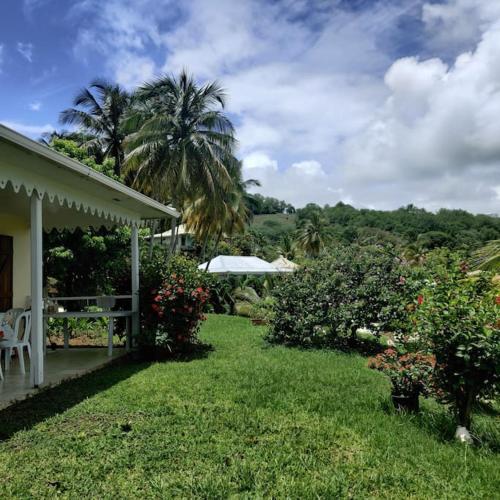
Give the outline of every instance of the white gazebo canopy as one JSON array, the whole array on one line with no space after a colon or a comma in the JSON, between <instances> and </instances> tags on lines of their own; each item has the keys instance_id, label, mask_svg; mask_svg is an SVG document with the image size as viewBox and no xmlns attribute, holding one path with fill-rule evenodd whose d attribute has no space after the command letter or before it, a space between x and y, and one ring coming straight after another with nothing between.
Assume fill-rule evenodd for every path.
<instances>
[{"instance_id":1,"label":"white gazebo canopy","mask_svg":"<svg viewBox=\"0 0 500 500\"><path fill-rule=\"evenodd\" d=\"M287 259L281 255L278 258L271 263L274 266L281 272L293 272L293 271L298 269L299 267L297 264Z\"/></svg>"},{"instance_id":2,"label":"white gazebo canopy","mask_svg":"<svg viewBox=\"0 0 500 500\"><path fill-rule=\"evenodd\" d=\"M256 275L275 274L279 273L279 270L271 264L255 256L224 256L220 255L211 260L207 272L222 275L244 275L251 274ZM205 270L207 267L207 262L206 262L197 267L201 270Z\"/></svg>"}]
</instances>

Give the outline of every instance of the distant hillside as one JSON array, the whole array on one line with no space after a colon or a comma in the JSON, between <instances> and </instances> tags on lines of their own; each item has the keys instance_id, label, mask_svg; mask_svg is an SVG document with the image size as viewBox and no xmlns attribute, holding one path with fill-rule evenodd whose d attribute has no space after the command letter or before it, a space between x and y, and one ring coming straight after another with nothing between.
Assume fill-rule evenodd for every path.
<instances>
[{"instance_id":1,"label":"distant hillside","mask_svg":"<svg viewBox=\"0 0 500 500\"><path fill-rule=\"evenodd\" d=\"M357 209L349 205L339 203L334 206L319 207L318 205L310 204L292 214L283 213L255 215L250 230L260 234L271 245L278 243L286 233L292 233L300 222L311 217L313 213L319 214L321 222L333 240L349 243L389 243L400 246L413 245L422 249L431 249L437 247L448 247L454 249L472 249L480 247L490 240L500 239L500 218L486 215L475 215L462 210L442 209L434 213L411 205L390 211L363 209Z\"/></svg>"},{"instance_id":2,"label":"distant hillside","mask_svg":"<svg viewBox=\"0 0 500 500\"><path fill-rule=\"evenodd\" d=\"M250 227L257 229L278 227L291 230L295 228L296 214L265 214L261 215L255 215L253 220Z\"/></svg>"},{"instance_id":3,"label":"distant hillside","mask_svg":"<svg viewBox=\"0 0 500 500\"><path fill-rule=\"evenodd\" d=\"M282 236L295 230L296 226L295 222L296 220L296 214L283 214L269 214L255 215L253 220L249 227L251 231L261 234L269 243L278 243Z\"/></svg>"}]
</instances>

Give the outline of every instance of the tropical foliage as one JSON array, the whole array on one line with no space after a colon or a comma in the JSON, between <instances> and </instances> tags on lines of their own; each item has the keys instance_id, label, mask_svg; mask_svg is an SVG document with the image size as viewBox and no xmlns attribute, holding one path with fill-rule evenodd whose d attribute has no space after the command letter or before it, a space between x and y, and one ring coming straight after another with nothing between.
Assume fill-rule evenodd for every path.
<instances>
[{"instance_id":1,"label":"tropical foliage","mask_svg":"<svg viewBox=\"0 0 500 500\"><path fill-rule=\"evenodd\" d=\"M165 76L144 85L135 92L132 112L128 124L134 131L127 137L127 170L134 175L133 185L156 198L172 201L176 206L182 208L186 201L202 195L213 197L226 190L232 184L228 171L228 163L234 161L233 153L235 145L234 131L232 123L220 110L224 108L226 96L224 91L216 81L200 87L186 72L182 72L179 77Z\"/></svg>"},{"instance_id":2,"label":"tropical foliage","mask_svg":"<svg viewBox=\"0 0 500 500\"><path fill-rule=\"evenodd\" d=\"M274 299L273 315L269 335L271 341L292 345L325 347L353 347L357 344L356 331L360 328L369 328L380 333L399 321L403 312L400 307L401 281L401 272L397 263L391 255L376 247L351 247L338 247L322 258L277 281L270 294Z\"/></svg>"},{"instance_id":3,"label":"tropical foliage","mask_svg":"<svg viewBox=\"0 0 500 500\"><path fill-rule=\"evenodd\" d=\"M73 102L73 108L69 108L61 112L60 120L63 125L77 125L85 135L82 135L84 146L99 158L112 158L114 162L114 174L120 177L124 158L123 142L124 138L123 122L125 114L129 109L130 95L117 84L110 83L104 80L97 79L90 83L89 88L84 88L78 93Z\"/></svg>"},{"instance_id":4,"label":"tropical foliage","mask_svg":"<svg viewBox=\"0 0 500 500\"><path fill-rule=\"evenodd\" d=\"M470 428L472 410L479 397L493 397L499 394L500 370L500 297L493 283L491 274L484 273L474 277L466 277L466 267L452 254L446 264L433 269L433 276L428 285L422 290L418 306L412 318L417 332L421 340L436 357L435 380L439 390L438 394L443 401L452 405L457 415L458 423L466 428Z\"/></svg>"}]
</instances>

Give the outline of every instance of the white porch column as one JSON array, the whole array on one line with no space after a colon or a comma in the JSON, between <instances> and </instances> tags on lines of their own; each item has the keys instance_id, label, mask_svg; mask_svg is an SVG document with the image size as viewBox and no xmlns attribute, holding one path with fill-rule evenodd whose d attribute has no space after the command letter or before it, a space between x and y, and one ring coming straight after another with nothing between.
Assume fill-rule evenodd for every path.
<instances>
[{"instance_id":1,"label":"white porch column","mask_svg":"<svg viewBox=\"0 0 500 500\"><path fill-rule=\"evenodd\" d=\"M134 337L138 336L140 332L139 315L139 252L138 229L136 226L132 226L131 243L131 282L132 304L132 327L131 331L132 341L132 345L134 345Z\"/></svg>"},{"instance_id":2,"label":"white porch column","mask_svg":"<svg viewBox=\"0 0 500 500\"><path fill-rule=\"evenodd\" d=\"M30 370L30 382L35 387L40 386L44 380L44 344L43 319L43 267L42 244L42 201L39 197L37 191L32 192L30 204L30 228L31 250L31 314L32 318L31 331L32 356Z\"/></svg>"}]
</instances>

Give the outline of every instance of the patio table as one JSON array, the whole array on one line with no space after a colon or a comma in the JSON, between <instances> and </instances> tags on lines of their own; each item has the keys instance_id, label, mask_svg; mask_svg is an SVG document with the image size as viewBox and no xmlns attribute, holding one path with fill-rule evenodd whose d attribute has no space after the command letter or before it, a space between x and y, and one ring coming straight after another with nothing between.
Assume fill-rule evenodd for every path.
<instances>
[{"instance_id":1,"label":"patio table","mask_svg":"<svg viewBox=\"0 0 500 500\"><path fill-rule=\"evenodd\" d=\"M55 318L59 319L78 318L85 318L89 319L96 318L108 318L108 356L112 357L113 344L114 322L114 318L125 317L126 319L126 349L129 350L131 345L130 332L130 320L132 316L132 311L99 311L95 312L85 311L66 311L62 312L44 313L44 319ZM69 348L69 331L66 326L64 333L64 348ZM46 329L46 321L44 321L45 327Z\"/></svg>"}]
</instances>

